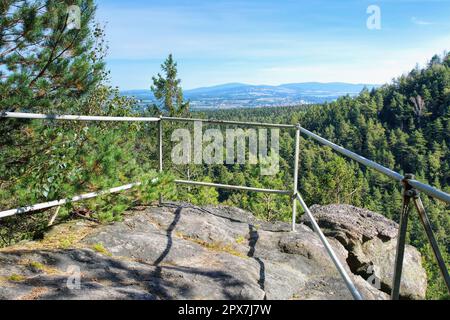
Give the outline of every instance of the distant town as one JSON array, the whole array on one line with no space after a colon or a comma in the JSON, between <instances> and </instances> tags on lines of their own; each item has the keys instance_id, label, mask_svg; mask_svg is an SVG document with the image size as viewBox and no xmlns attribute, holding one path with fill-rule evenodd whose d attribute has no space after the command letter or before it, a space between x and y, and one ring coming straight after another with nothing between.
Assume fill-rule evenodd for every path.
<instances>
[{"instance_id":1,"label":"distant town","mask_svg":"<svg viewBox=\"0 0 450 320\"><path fill-rule=\"evenodd\" d=\"M370 90L380 85L366 84L332 83L325 83L310 82L306 83L301 83L285 84L277 86L259 85L253 85L234 83L202 88L187 90L184 93L184 97L189 100L191 109L220 109L249 108L270 107L309 104L315 104L334 101L338 98L345 95L354 96L358 95L364 88ZM120 92L122 95L136 98L143 107L154 103L155 99L150 89L146 90L129 90Z\"/></svg>"}]
</instances>

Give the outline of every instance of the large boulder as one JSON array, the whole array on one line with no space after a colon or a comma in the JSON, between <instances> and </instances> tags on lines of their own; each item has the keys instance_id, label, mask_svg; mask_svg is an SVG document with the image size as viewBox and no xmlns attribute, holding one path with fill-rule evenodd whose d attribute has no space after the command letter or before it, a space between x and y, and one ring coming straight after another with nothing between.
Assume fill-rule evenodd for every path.
<instances>
[{"instance_id":1,"label":"large boulder","mask_svg":"<svg viewBox=\"0 0 450 320\"><path fill-rule=\"evenodd\" d=\"M290 232L290 225L286 223L269 223L258 220L250 213L239 209L227 207L197 207L186 204L173 204L162 207L137 208L127 213L123 221L105 226L83 221L75 221L55 227L42 241L24 243L0 251L0 299L332 299L353 299L315 233L306 224L298 224L296 232ZM377 289L360 275L351 273L351 269L345 262L349 260L349 251L343 243L331 237L329 241L365 299L387 299L389 295ZM363 248L365 253L370 251Z\"/></svg>"},{"instance_id":2,"label":"large boulder","mask_svg":"<svg viewBox=\"0 0 450 320\"><path fill-rule=\"evenodd\" d=\"M391 293L396 250L398 225L394 222L377 213L367 210L348 205L330 205L326 206L312 206L311 211L326 235L339 241L348 252L347 262L353 273L361 276L365 279L377 280L381 290L389 294ZM424 299L426 295L427 283L426 272L421 264L421 256L417 249L407 244L405 251L400 296L405 299ZM304 223L309 223L304 217Z\"/></svg>"}]
</instances>

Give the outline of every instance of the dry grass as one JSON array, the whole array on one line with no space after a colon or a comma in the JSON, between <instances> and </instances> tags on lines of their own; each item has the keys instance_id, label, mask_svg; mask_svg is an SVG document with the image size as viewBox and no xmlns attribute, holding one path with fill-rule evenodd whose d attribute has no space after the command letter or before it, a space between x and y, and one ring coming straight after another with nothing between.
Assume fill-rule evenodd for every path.
<instances>
[{"instance_id":1,"label":"dry grass","mask_svg":"<svg viewBox=\"0 0 450 320\"><path fill-rule=\"evenodd\" d=\"M97 243L92 246L92 248L93 250L101 254L111 257L112 255L104 246L102 243Z\"/></svg>"},{"instance_id":2,"label":"dry grass","mask_svg":"<svg viewBox=\"0 0 450 320\"><path fill-rule=\"evenodd\" d=\"M22 260L18 262L19 265L23 265L35 270L38 271L42 272L48 275L60 275L64 274L64 273L57 269L46 265L40 262L31 260Z\"/></svg>"},{"instance_id":3,"label":"dry grass","mask_svg":"<svg viewBox=\"0 0 450 320\"><path fill-rule=\"evenodd\" d=\"M35 300L39 299L42 295L47 293L48 291L49 293L49 289L44 287L36 287L38 288L33 288L31 292L25 295L18 298L18 300Z\"/></svg>"},{"instance_id":4,"label":"dry grass","mask_svg":"<svg viewBox=\"0 0 450 320\"><path fill-rule=\"evenodd\" d=\"M79 242L95 230L98 225L92 222L87 222L73 221L60 225L56 226L49 232L45 236L43 240L39 241L32 241L1 249L0 252L12 252L20 250L48 250L78 248L79 246Z\"/></svg>"},{"instance_id":5,"label":"dry grass","mask_svg":"<svg viewBox=\"0 0 450 320\"><path fill-rule=\"evenodd\" d=\"M26 280L26 277L22 275L17 274L13 274L6 278L10 281L13 282L22 282Z\"/></svg>"},{"instance_id":6,"label":"dry grass","mask_svg":"<svg viewBox=\"0 0 450 320\"><path fill-rule=\"evenodd\" d=\"M199 239L190 237L183 234L179 232L176 232L176 236L184 240L190 241L200 245L205 248L212 251L219 252L223 252L242 258L248 258L247 255L243 254L243 253L236 250L233 246L234 245L220 243L218 242L209 242Z\"/></svg>"},{"instance_id":7,"label":"dry grass","mask_svg":"<svg viewBox=\"0 0 450 320\"><path fill-rule=\"evenodd\" d=\"M247 241L248 241L244 236L240 236L236 239L236 243L238 244L242 244L246 242Z\"/></svg>"},{"instance_id":8,"label":"dry grass","mask_svg":"<svg viewBox=\"0 0 450 320\"><path fill-rule=\"evenodd\" d=\"M3 287L12 287L13 285L9 279L8 277L4 276L0 276L0 286Z\"/></svg>"}]
</instances>

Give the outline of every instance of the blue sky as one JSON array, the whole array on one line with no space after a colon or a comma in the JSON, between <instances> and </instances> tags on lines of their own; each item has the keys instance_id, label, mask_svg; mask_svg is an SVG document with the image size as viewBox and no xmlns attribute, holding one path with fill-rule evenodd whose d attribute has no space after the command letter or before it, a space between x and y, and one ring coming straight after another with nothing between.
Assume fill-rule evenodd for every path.
<instances>
[{"instance_id":1,"label":"blue sky","mask_svg":"<svg viewBox=\"0 0 450 320\"><path fill-rule=\"evenodd\" d=\"M150 87L151 77L159 71L160 65L170 52L178 62L180 76L184 89L234 82L275 85L284 83L314 81L327 82L338 81L356 83L384 83L401 74L410 70L418 63L422 65L436 53L440 54L450 49L450 0L392 0L376 1L354 0L225 0L98 0L97 20L106 24L107 40L109 44L108 67L111 71L111 84L122 89L145 89ZM366 11L369 5L378 5L381 10L381 30L369 30L365 24L369 16Z\"/></svg>"}]
</instances>

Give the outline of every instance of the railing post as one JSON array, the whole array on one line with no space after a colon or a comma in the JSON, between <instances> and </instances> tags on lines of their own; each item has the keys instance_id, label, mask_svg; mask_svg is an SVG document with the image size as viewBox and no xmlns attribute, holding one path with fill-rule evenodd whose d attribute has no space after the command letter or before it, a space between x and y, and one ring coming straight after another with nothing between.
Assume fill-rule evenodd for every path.
<instances>
[{"instance_id":1,"label":"railing post","mask_svg":"<svg viewBox=\"0 0 450 320\"><path fill-rule=\"evenodd\" d=\"M392 300L398 300L400 295L400 289L402 273L407 231L410 203L413 191L411 187L408 182L409 179L414 179L414 176L410 174L407 174L402 182L403 184L403 200L402 209L400 217L399 227L397 241L397 245L395 262L395 266L393 278L391 297Z\"/></svg>"},{"instance_id":2,"label":"railing post","mask_svg":"<svg viewBox=\"0 0 450 320\"><path fill-rule=\"evenodd\" d=\"M163 171L163 121L162 116L160 116L158 132L158 146L159 150L158 154L159 158L159 173L162 173ZM160 193L159 196L159 204L162 205L163 200L162 193Z\"/></svg>"},{"instance_id":3,"label":"railing post","mask_svg":"<svg viewBox=\"0 0 450 320\"><path fill-rule=\"evenodd\" d=\"M450 279L448 271L444 260L442 256L438 245L433 232L432 227L421 199L418 190L414 194L413 201L417 210L419 214L420 221L421 221L431 246L442 275L446 285L449 293L450 293Z\"/></svg>"},{"instance_id":4,"label":"railing post","mask_svg":"<svg viewBox=\"0 0 450 320\"><path fill-rule=\"evenodd\" d=\"M300 124L297 124L296 128L295 147L294 169L294 175L293 192L293 196L292 209L293 207L292 216L292 231L295 232L296 230L296 221L297 205L297 201L296 197L298 192L298 177L299 165L300 143L300 128L301 130Z\"/></svg>"}]
</instances>

